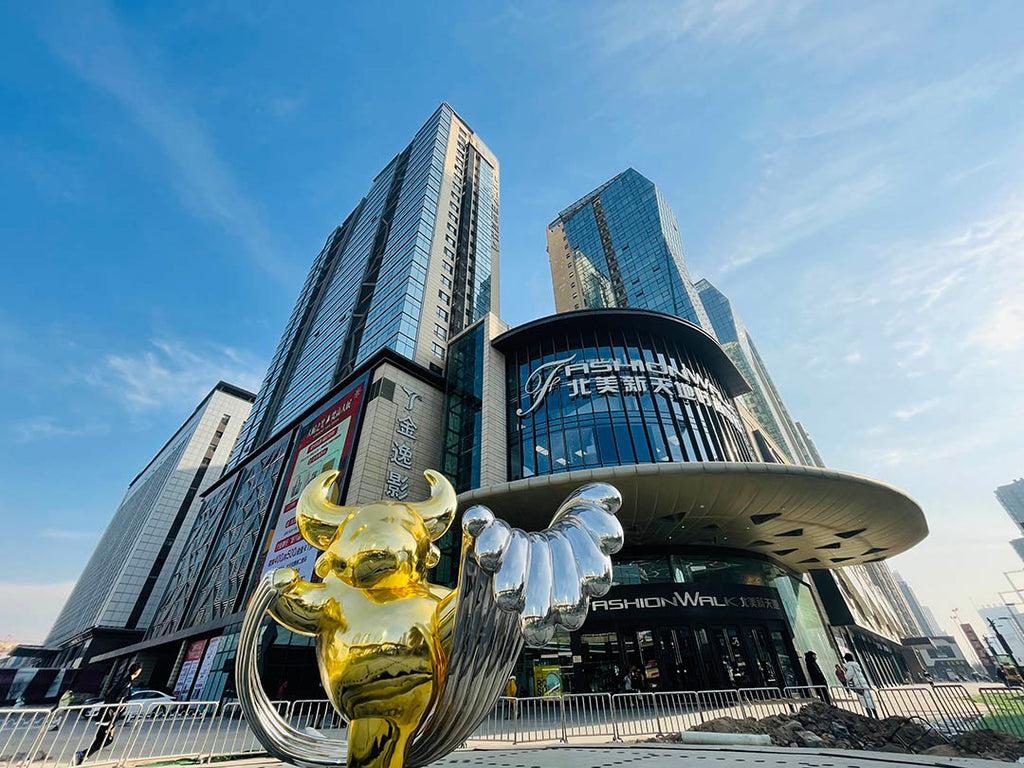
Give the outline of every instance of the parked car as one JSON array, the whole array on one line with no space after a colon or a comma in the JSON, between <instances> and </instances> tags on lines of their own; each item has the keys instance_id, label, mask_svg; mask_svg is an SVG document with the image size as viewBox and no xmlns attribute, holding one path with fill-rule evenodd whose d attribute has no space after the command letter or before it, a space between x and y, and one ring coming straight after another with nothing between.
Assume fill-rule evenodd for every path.
<instances>
[{"instance_id":1,"label":"parked car","mask_svg":"<svg viewBox=\"0 0 1024 768\"><path fill-rule=\"evenodd\" d=\"M167 714L171 709L170 704L176 701L172 695L157 690L140 690L132 693L128 700L128 704L140 704L142 708L140 713L135 707L130 707L127 714L129 718L139 715L143 717L161 717Z\"/></svg>"},{"instance_id":2,"label":"parked car","mask_svg":"<svg viewBox=\"0 0 1024 768\"><path fill-rule=\"evenodd\" d=\"M141 710L134 706L128 707L125 713L128 720L140 715L144 717L160 717L166 715L170 709L169 704L176 701L173 696L160 691L146 689L134 691L129 697L125 704L137 704L141 706ZM83 716L90 719L97 719L103 711L103 707L95 706L83 711ZM89 705L102 705L105 701L101 698L87 700L84 704Z\"/></svg>"}]
</instances>

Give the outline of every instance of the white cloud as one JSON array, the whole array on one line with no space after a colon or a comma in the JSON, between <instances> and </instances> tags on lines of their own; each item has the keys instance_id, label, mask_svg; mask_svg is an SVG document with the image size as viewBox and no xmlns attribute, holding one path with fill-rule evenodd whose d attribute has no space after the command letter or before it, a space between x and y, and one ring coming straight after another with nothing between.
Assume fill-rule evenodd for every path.
<instances>
[{"instance_id":1,"label":"white cloud","mask_svg":"<svg viewBox=\"0 0 1024 768\"><path fill-rule=\"evenodd\" d=\"M843 362L849 365L857 364L863 361L863 355L860 350L856 350L849 353L843 357Z\"/></svg>"},{"instance_id":2,"label":"white cloud","mask_svg":"<svg viewBox=\"0 0 1024 768\"><path fill-rule=\"evenodd\" d=\"M215 218L229 234L243 244L253 262L282 285L291 288L295 283L295 272L273 248L271 234L256 206L244 195L232 172L220 158L198 115L171 89L164 86L156 75L147 71L144 62L154 61L151 41L133 38L131 31L121 25L111 7L100 2L77 14L72 5L54 16L48 37L54 53L70 65L81 78L112 95L136 122L162 150L175 169L175 181L182 203L197 216Z\"/></svg>"},{"instance_id":3,"label":"white cloud","mask_svg":"<svg viewBox=\"0 0 1024 768\"><path fill-rule=\"evenodd\" d=\"M191 346L179 341L156 339L151 341L152 348L135 354L110 354L88 376L89 382L107 389L123 400L129 410L137 412L170 405L181 408L196 405L218 381L223 380L252 391L258 390L264 371L264 363L241 351L231 348L210 344Z\"/></svg>"},{"instance_id":4,"label":"white cloud","mask_svg":"<svg viewBox=\"0 0 1024 768\"><path fill-rule=\"evenodd\" d=\"M1024 346L1024 302L1014 297L1009 297L1000 302L992 312L984 316L975 325L967 340L968 343L990 353L1003 354L1015 351Z\"/></svg>"},{"instance_id":5,"label":"white cloud","mask_svg":"<svg viewBox=\"0 0 1024 768\"><path fill-rule=\"evenodd\" d=\"M896 410L893 415L898 419L905 421L922 414L935 408L942 402L942 398L933 398L929 400L914 404L905 408Z\"/></svg>"},{"instance_id":6,"label":"white cloud","mask_svg":"<svg viewBox=\"0 0 1024 768\"><path fill-rule=\"evenodd\" d=\"M57 615L74 586L73 581L47 584L0 582L0 637L10 636L14 641L24 643L41 643L44 639Z\"/></svg>"},{"instance_id":7,"label":"white cloud","mask_svg":"<svg viewBox=\"0 0 1024 768\"><path fill-rule=\"evenodd\" d=\"M59 423L57 417L47 416L41 416L14 423L10 426L16 443L29 443L54 438L69 438L102 434L109 430L109 425L105 423L96 423L79 426L71 426Z\"/></svg>"}]
</instances>

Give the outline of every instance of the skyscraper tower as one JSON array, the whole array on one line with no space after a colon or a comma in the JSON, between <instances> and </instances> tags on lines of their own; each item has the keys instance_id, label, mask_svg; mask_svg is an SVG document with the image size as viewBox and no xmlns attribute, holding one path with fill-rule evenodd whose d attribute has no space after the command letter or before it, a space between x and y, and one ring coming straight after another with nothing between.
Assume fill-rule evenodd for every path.
<instances>
[{"instance_id":1,"label":"skyscraper tower","mask_svg":"<svg viewBox=\"0 0 1024 768\"><path fill-rule=\"evenodd\" d=\"M499 172L497 159L447 103L442 103L411 141L374 179L368 193L329 238L312 265L232 457L232 466L346 376L355 366L383 347L440 372L447 353L447 339L488 312L498 312Z\"/></svg>"},{"instance_id":2,"label":"skyscraper tower","mask_svg":"<svg viewBox=\"0 0 1024 768\"><path fill-rule=\"evenodd\" d=\"M997 488L995 494L998 500L1020 531L1024 532L1024 478L1020 478L1012 482Z\"/></svg>"},{"instance_id":3,"label":"skyscraper tower","mask_svg":"<svg viewBox=\"0 0 1024 768\"><path fill-rule=\"evenodd\" d=\"M656 186L636 170L629 168L563 210L546 230L557 312L579 309L614 307L656 310L681 317L701 327L713 335L712 325L700 301L686 266L677 220Z\"/></svg>"},{"instance_id":4,"label":"skyscraper tower","mask_svg":"<svg viewBox=\"0 0 1024 768\"><path fill-rule=\"evenodd\" d=\"M710 319L715 333L726 352L750 384L752 391L742 397L742 401L792 462L807 465L815 465L819 463L807 450L796 425L792 419L748 331L729 299L705 278L695 283L700 300Z\"/></svg>"}]
</instances>

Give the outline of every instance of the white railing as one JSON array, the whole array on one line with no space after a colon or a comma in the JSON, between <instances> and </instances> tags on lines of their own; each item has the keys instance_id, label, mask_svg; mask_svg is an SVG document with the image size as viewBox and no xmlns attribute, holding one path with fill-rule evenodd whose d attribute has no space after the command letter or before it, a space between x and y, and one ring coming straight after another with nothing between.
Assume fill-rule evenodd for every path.
<instances>
[{"instance_id":1,"label":"white railing","mask_svg":"<svg viewBox=\"0 0 1024 768\"><path fill-rule=\"evenodd\" d=\"M81 705L55 709L31 708L0 709L0 768L63 768L80 762L87 766L134 766L185 759L208 765L214 758L241 757L264 752L247 724L237 701L218 702L208 701ZM469 740L514 744L545 742L618 740L681 732L718 717L755 718L795 712L812 701L826 701L859 714L867 714L859 695L841 687L793 686L781 689L775 688L576 694L547 697L501 698ZM995 687L980 687L977 702L963 685L935 685L870 689L879 716L918 717L948 736L986 727L1024 735L1024 690ZM274 703L282 717L299 730L336 730L332 737L344 739L346 725L326 699Z\"/></svg>"}]
</instances>

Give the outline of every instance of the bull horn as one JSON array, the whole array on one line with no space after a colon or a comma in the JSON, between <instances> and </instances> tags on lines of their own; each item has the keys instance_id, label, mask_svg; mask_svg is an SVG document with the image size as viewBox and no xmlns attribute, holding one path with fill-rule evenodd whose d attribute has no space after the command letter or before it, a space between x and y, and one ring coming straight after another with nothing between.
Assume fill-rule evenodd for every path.
<instances>
[{"instance_id":1,"label":"bull horn","mask_svg":"<svg viewBox=\"0 0 1024 768\"><path fill-rule=\"evenodd\" d=\"M296 523L303 538L310 544L320 550L326 550L333 538L338 528L358 507L336 505L330 500L336 492L335 483L341 473L335 470L323 473L305 486L299 499L296 511Z\"/></svg>"},{"instance_id":2,"label":"bull horn","mask_svg":"<svg viewBox=\"0 0 1024 768\"><path fill-rule=\"evenodd\" d=\"M424 475L431 487L431 497L426 501L408 504L423 520L432 540L437 540L443 535L453 521L457 506L457 500L455 490L449 481L441 474L432 470L425 470Z\"/></svg>"}]
</instances>

